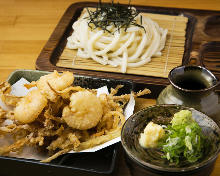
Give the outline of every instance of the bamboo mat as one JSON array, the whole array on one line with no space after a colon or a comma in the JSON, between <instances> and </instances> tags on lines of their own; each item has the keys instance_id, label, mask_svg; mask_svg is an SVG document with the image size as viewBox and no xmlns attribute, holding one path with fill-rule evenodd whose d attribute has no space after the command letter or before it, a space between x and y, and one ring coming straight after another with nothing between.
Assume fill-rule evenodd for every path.
<instances>
[{"instance_id":1,"label":"bamboo mat","mask_svg":"<svg viewBox=\"0 0 220 176\"><path fill-rule=\"evenodd\" d=\"M184 52L185 39L186 29L188 18L187 17L156 14L146 13L142 13L141 15L145 15L149 17L158 23L160 27L168 29L168 32L165 47L162 52L162 56L152 58L150 62L140 67L132 68L128 68L126 73L131 74L149 76L160 77L167 78L169 71L173 68L182 64L182 60ZM110 72L116 72L120 73L120 67L114 67L107 65L102 65L96 62L91 59L83 59L76 56L76 50L72 50L65 48L64 49L56 65L60 67L80 69L91 70Z\"/></svg>"}]
</instances>

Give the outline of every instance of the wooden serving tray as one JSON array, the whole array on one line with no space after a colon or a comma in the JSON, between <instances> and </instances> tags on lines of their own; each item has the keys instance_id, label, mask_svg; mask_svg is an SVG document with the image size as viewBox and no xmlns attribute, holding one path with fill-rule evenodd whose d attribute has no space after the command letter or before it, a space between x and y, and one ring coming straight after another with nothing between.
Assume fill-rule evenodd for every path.
<instances>
[{"instance_id":1,"label":"wooden serving tray","mask_svg":"<svg viewBox=\"0 0 220 176\"><path fill-rule=\"evenodd\" d=\"M216 11L194 10L188 9L166 8L159 7L139 6L135 6L140 12L174 16L182 15L188 19L185 35L186 40L185 41L184 52L180 62L179 60L176 65L173 65L173 67L180 65L186 65L191 64L198 65L202 65L213 71L216 76L220 77L220 61L219 59L220 55L219 46L220 48L220 12ZM138 75L133 73L131 74L125 74L114 72L98 71L94 70L82 69L82 67L76 68L69 68L61 67L57 66L60 56L62 56L67 41L67 37L71 35L72 31L72 25L77 19L80 15L83 8L88 7L95 7L98 3L86 2L80 2L71 5L66 11L52 34L50 38L42 50L36 62L36 68L40 70L44 70L48 71L57 70L61 71L68 70L74 73L84 75L109 78L123 79L127 80L131 80L135 83L140 83L144 84L149 83L153 85L164 85L168 84L167 75L172 66L167 69L165 76L161 75ZM160 70L157 68L159 73Z\"/></svg>"}]
</instances>

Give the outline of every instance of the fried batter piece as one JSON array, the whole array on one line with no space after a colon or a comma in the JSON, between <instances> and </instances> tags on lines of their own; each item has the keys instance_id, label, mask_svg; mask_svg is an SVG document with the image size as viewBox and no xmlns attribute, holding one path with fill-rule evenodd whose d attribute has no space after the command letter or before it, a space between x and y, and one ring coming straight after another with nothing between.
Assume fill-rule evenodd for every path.
<instances>
[{"instance_id":1,"label":"fried batter piece","mask_svg":"<svg viewBox=\"0 0 220 176\"><path fill-rule=\"evenodd\" d=\"M46 99L44 95L41 94L39 90L32 90L24 97L20 100L14 110L14 119L17 120L22 123L29 123L34 121L39 115L42 111L47 105L48 100Z\"/></svg>"},{"instance_id":2,"label":"fried batter piece","mask_svg":"<svg viewBox=\"0 0 220 176\"><path fill-rule=\"evenodd\" d=\"M63 109L63 112L62 117L69 126L75 129L84 130L86 130L92 128L96 126L100 120L103 114L102 106L100 100L92 93L88 91L81 91L79 92L73 93L70 98L70 104Z\"/></svg>"},{"instance_id":3,"label":"fried batter piece","mask_svg":"<svg viewBox=\"0 0 220 176\"><path fill-rule=\"evenodd\" d=\"M37 88L41 91L41 93L47 97L50 101L55 102L57 99L57 95L55 91L61 91L70 86L73 84L74 78L73 74L69 72L64 72L61 74L60 74L56 71L53 72L53 73L40 77L40 78L36 83Z\"/></svg>"},{"instance_id":4,"label":"fried batter piece","mask_svg":"<svg viewBox=\"0 0 220 176\"><path fill-rule=\"evenodd\" d=\"M22 97L18 97L10 94L11 91L11 87L9 83L5 82L4 82L0 84L0 97L3 102L7 105L12 106L17 106L15 105L19 102Z\"/></svg>"},{"instance_id":5,"label":"fried batter piece","mask_svg":"<svg viewBox=\"0 0 220 176\"><path fill-rule=\"evenodd\" d=\"M7 155L11 152L20 152L24 146L36 146L47 151L50 157L41 162L49 162L59 156L72 150L79 151L90 148L103 143L120 136L120 132L125 120L123 113L123 109L130 98L130 94L116 96L117 92L123 86L119 85L115 89L111 89L110 95L103 94L98 97L96 95L96 90L85 89L79 86L72 86L74 78L72 73L68 72L64 72L59 75L55 70L53 73L43 76L37 81L25 86L28 87L32 87L36 85L38 89L31 91L24 97L13 97L11 103L16 107L11 111L7 111L0 109L0 136L11 135L14 139L14 143L8 146L0 147L0 155ZM0 86L1 97L9 97L10 86L8 83L2 83ZM132 93L134 97L145 94L150 93L148 89L145 90L136 94ZM5 123L10 118L11 124Z\"/></svg>"},{"instance_id":6,"label":"fried batter piece","mask_svg":"<svg viewBox=\"0 0 220 176\"><path fill-rule=\"evenodd\" d=\"M2 117L3 119L6 114L6 110L5 112L0 106L0 120Z\"/></svg>"}]
</instances>

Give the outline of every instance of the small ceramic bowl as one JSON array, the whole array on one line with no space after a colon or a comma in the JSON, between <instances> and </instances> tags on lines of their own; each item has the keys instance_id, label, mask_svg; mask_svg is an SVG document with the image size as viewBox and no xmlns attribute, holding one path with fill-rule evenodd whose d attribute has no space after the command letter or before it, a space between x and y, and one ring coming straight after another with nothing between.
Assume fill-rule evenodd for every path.
<instances>
[{"instance_id":1,"label":"small ceramic bowl","mask_svg":"<svg viewBox=\"0 0 220 176\"><path fill-rule=\"evenodd\" d=\"M188 108L180 105L155 105L142 110L138 112L133 115L126 121L124 125L121 133L121 137L122 145L126 153L128 165L132 174L136 176L142 175L153 176L159 176L163 175L168 176L178 175L185 176L207 176L211 173L216 159L220 150L220 130L217 124L210 118L204 114L192 108ZM209 138L213 145L207 150L208 154L198 161L194 163L182 162L178 165L176 165L161 157L163 153L157 149L145 149L140 146L139 141L139 137L148 123L152 121L159 124L168 124L175 113L183 109L187 109L191 111L194 119L200 126L202 128L203 134Z\"/></svg>"}]
</instances>

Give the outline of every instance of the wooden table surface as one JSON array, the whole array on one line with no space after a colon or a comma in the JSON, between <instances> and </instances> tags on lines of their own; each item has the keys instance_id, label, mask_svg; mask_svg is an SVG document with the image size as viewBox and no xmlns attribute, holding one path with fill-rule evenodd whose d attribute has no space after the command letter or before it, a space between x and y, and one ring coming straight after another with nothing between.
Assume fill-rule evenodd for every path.
<instances>
[{"instance_id":1,"label":"wooden table surface","mask_svg":"<svg viewBox=\"0 0 220 176\"><path fill-rule=\"evenodd\" d=\"M35 62L41 50L45 44L55 27L61 17L70 4L78 1L76 0L0 0L0 81L4 81L13 70L18 69L35 69ZM169 7L184 8L203 9L208 10L216 10L220 11L220 0L186 0L182 1L178 0L155 0L151 1L147 0L132 0L132 4L155 6ZM220 156L217 160L214 170L210 176L220 176ZM129 173L119 171L118 175L124 175ZM128 0L119 0L120 3L128 3ZM103 2L108 2L110 1L103 0Z\"/></svg>"}]
</instances>

